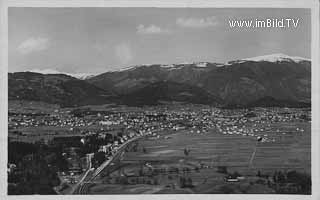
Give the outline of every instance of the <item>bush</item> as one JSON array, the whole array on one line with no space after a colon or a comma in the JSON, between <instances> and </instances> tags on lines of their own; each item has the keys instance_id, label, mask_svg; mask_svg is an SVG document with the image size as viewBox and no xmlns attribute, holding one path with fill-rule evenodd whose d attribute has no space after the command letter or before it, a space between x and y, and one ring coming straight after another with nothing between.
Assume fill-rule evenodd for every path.
<instances>
[{"instance_id":1,"label":"bush","mask_svg":"<svg viewBox=\"0 0 320 200\"><path fill-rule=\"evenodd\" d=\"M128 183L128 178L126 176L122 176L121 178L120 176L119 183L122 184L128 184L129 182Z\"/></svg>"},{"instance_id":2,"label":"bush","mask_svg":"<svg viewBox=\"0 0 320 200\"><path fill-rule=\"evenodd\" d=\"M193 187L192 179L189 177L186 182L187 187Z\"/></svg>"},{"instance_id":3,"label":"bush","mask_svg":"<svg viewBox=\"0 0 320 200\"><path fill-rule=\"evenodd\" d=\"M155 176L153 179L153 184L155 185L159 185L159 182L157 178Z\"/></svg>"},{"instance_id":4,"label":"bush","mask_svg":"<svg viewBox=\"0 0 320 200\"><path fill-rule=\"evenodd\" d=\"M189 178L181 177L180 176L179 183L180 187L183 188L189 187L193 187L192 180L189 176Z\"/></svg>"},{"instance_id":5,"label":"bush","mask_svg":"<svg viewBox=\"0 0 320 200\"><path fill-rule=\"evenodd\" d=\"M242 175L236 171L231 175L233 178L236 178Z\"/></svg>"},{"instance_id":6,"label":"bush","mask_svg":"<svg viewBox=\"0 0 320 200\"><path fill-rule=\"evenodd\" d=\"M227 168L226 166L218 166L217 172L218 171L220 173L228 174L226 173L228 173Z\"/></svg>"},{"instance_id":7,"label":"bush","mask_svg":"<svg viewBox=\"0 0 320 200\"><path fill-rule=\"evenodd\" d=\"M221 192L225 194L231 194L235 193L235 191L233 187L229 185L224 185L220 187Z\"/></svg>"},{"instance_id":8,"label":"bush","mask_svg":"<svg viewBox=\"0 0 320 200\"><path fill-rule=\"evenodd\" d=\"M265 180L261 179L259 179L255 182L258 184L265 184Z\"/></svg>"},{"instance_id":9,"label":"bush","mask_svg":"<svg viewBox=\"0 0 320 200\"><path fill-rule=\"evenodd\" d=\"M95 153L92 159L93 159L92 162L92 164L93 162L95 166L98 166L102 164L105 160L105 154L102 152L98 152L96 153Z\"/></svg>"}]
</instances>

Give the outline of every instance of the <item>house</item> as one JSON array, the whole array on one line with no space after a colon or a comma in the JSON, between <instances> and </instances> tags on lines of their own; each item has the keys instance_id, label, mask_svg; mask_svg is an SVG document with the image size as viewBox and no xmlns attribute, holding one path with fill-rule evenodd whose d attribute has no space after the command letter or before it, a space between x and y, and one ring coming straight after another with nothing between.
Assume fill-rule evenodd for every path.
<instances>
[{"instance_id":1,"label":"house","mask_svg":"<svg viewBox=\"0 0 320 200\"><path fill-rule=\"evenodd\" d=\"M98 151L101 152L103 152L107 154L110 152L110 147L113 145L109 144L106 144L108 145L102 145L100 146Z\"/></svg>"},{"instance_id":2,"label":"house","mask_svg":"<svg viewBox=\"0 0 320 200\"><path fill-rule=\"evenodd\" d=\"M231 175L227 175L229 176L225 177L225 181L228 182L239 182L240 181L238 177Z\"/></svg>"},{"instance_id":3,"label":"house","mask_svg":"<svg viewBox=\"0 0 320 200\"><path fill-rule=\"evenodd\" d=\"M224 179L226 180L224 181L229 182L239 182L239 179L237 178L228 177Z\"/></svg>"}]
</instances>

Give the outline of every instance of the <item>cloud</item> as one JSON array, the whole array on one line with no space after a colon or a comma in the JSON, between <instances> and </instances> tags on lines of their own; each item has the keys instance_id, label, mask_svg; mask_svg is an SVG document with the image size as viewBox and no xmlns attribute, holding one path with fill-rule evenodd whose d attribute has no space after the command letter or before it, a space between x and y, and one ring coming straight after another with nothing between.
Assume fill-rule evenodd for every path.
<instances>
[{"instance_id":1,"label":"cloud","mask_svg":"<svg viewBox=\"0 0 320 200\"><path fill-rule=\"evenodd\" d=\"M119 61L123 64L127 64L128 63L133 59L133 55L131 49L129 45L125 43L120 43L122 44L119 44L114 47L115 53L115 55Z\"/></svg>"},{"instance_id":2,"label":"cloud","mask_svg":"<svg viewBox=\"0 0 320 200\"><path fill-rule=\"evenodd\" d=\"M137 33L140 34L144 34L142 35L149 34L166 34L170 33L170 31L166 29L161 28L158 26L152 24L149 26L145 26L141 24L138 26L137 27Z\"/></svg>"},{"instance_id":3,"label":"cloud","mask_svg":"<svg viewBox=\"0 0 320 200\"><path fill-rule=\"evenodd\" d=\"M37 37L39 38L29 38L21 43L17 48L18 51L23 54L28 54L33 52L42 51L48 48L49 44L49 39L47 38Z\"/></svg>"},{"instance_id":4,"label":"cloud","mask_svg":"<svg viewBox=\"0 0 320 200\"><path fill-rule=\"evenodd\" d=\"M202 18L179 18L176 20L176 24L179 26L189 28L203 28L215 26L219 23L218 22L215 16L210 16L212 17Z\"/></svg>"}]
</instances>

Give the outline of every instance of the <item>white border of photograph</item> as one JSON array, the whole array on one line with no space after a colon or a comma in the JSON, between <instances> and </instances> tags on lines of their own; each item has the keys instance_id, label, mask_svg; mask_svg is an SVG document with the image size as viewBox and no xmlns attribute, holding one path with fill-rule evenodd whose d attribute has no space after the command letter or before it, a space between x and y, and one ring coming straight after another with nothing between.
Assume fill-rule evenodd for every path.
<instances>
[{"instance_id":1,"label":"white border of photograph","mask_svg":"<svg viewBox=\"0 0 320 200\"><path fill-rule=\"evenodd\" d=\"M0 53L0 86L1 90L0 125L1 130L0 134L1 150L0 159L1 169L0 173L1 177L0 182L0 199L46 199L104 199L109 198L114 200L123 199L142 199L147 200L151 199L155 200L162 199L199 199L204 200L215 199L213 200L225 199L229 200L236 199L254 200L258 199L281 200L296 200L309 199L320 200L320 194L319 190L320 186L320 157L319 153L320 137L320 90L319 47L319 0L247 0L243 1L239 0L153 0L80 0L0 0L0 14L1 18L0 35L0 45L1 49ZM7 124L8 120L8 52L8 7L189 7L236 8L240 7L245 8L265 7L272 8L310 8L312 20L312 36L311 43L312 53L311 57L312 61L312 152L312 195L276 195L272 194L264 195L252 195L234 194L230 195L216 194L191 194L181 195L183 194L167 195L163 194L159 195L70 195L63 196L33 195L7 196L7 142L8 128Z\"/></svg>"}]
</instances>

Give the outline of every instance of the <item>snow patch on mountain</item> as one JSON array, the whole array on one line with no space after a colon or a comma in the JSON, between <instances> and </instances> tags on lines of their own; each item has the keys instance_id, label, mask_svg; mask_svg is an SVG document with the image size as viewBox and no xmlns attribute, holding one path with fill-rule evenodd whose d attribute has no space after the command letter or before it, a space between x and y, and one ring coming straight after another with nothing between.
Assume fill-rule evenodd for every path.
<instances>
[{"instance_id":1,"label":"snow patch on mountain","mask_svg":"<svg viewBox=\"0 0 320 200\"><path fill-rule=\"evenodd\" d=\"M68 75L74 77L78 79L84 80L91 77L95 76L98 73L70 73L58 71L54 69L30 69L32 70L27 70L28 72L32 72L44 74L63 74Z\"/></svg>"},{"instance_id":2,"label":"snow patch on mountain","mask_svg":"<svg viewBox=\"0 0 320 200\"><path fill-rule=\"evenodd\" d=\"M285 54L279 53L277 54L273 54L260 56L254 57L249 58L241 59L241 61L253 61L258 62L262 61L273 62L280 62L284 61L293 62L310 61L311 60L306 58L295 56L289 56Z\"/></svg>"},{"instance_id":3,"label":"snow patch on mountain","mask_svg":"<svg viewBox=\"0 0 320 200\"><path fill-rule=\"evenodd\" d=\"M209 62L196 62L198 63L193 63L198 67L207 67L208 63Z\"/></svg>"},{"instance_id":4,"label":"snow patch on mountain","mask_svg":"<svg viewBox=\"0 0 320 200\"><path fill-rule=\"evenodd\" d=\"M109 70L108 72L119 72L132 70L136 69L140 67L146 67L156 65L160 66L162 68L169 70L174 70L181 69L186 66L191 65L198 68L207 68L208 66L212 66L213 63L215 67L220 67L231 66L237 64L243 63L248 61L263 62L261 61L272 62L284 62L282 61L290 62L294 62L311 61L311 59L295 56L289 56L285 54L279 53L277 54L273 54L254 57L235 60L226 62L226 63L204 62L184 62L173 64L145 64L137 65L121 68L117 68L113 70ZM52 69L33 69L27 71L34 72L44 74L65 74L82 80L90 78L100 73L71 73L63 72Z\"/></svg>"}]
</instances>

